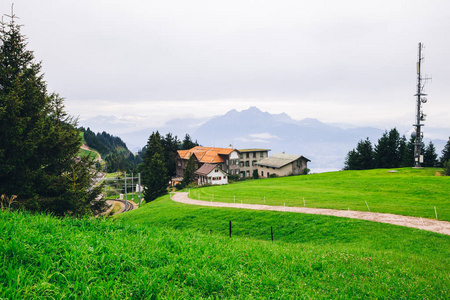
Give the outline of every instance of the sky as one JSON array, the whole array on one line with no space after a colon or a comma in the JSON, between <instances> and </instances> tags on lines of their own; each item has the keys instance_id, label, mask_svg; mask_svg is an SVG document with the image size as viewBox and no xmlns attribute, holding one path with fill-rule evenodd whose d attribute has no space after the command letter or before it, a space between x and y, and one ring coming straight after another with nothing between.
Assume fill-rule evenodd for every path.
<instances>
[{"instance_id":1,"label":"sky","mask_svg":"<svg viewBox=\"0 0 450 300\"><path fill-rule=\"evenodd\" d=\"M0 14L11 14L11 2L28 41L28 48L42 64L49 91L58 93L64 97L67 111L82 121L102 115L135 124L135 129L160 126L174 118L202 118L223 114L232 109L242 110L254 106L271 113L286 113L295 119L315 118L321 121L390 128L397 126L412 126L415 118L416 66L419 41L424 44L423 74L433 78L424 86L429 98L423 109L427 115L426 126L450 129L450 1L381 0L373 1L229 0L225 1L203 0L168 0L160 1L142 0L116 1L94 0L3 0L0 4Z\"/></svg>"}]
</instances>

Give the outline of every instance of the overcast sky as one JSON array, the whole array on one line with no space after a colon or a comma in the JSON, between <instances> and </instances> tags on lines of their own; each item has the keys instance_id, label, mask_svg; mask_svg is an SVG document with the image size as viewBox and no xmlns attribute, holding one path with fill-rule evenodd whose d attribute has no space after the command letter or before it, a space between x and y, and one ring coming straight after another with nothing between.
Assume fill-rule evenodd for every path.
<instances>
[{"instance_id":1,"label":"overcast sky","mask_svg":"<svg viewBox=\"0 0 450 300\"><path fill-rule=\"evenodd\" d=\"M434 78L424 89L429 95L424 111L427 115L426 126L450 128L450 1L395 1L317 1L183 0L131 0L127 1L75 0L14 0L14 12L24 26L22 32L28 37L29 49L34 51L36 59L42 61L49 91L55 91L65 98L68 111L82 120L99 115L110 115L129 120L140 120L139 126L157 126L174 117L202 117L223 114L233 108L239 110L254 106L271 113L285 112L295 119L316 118L324 122L340 122L389 128L413 125L416 85L416 66L418 42L425 43L423 71ZM12 1L1 0L0 7L1 14L10 14Z\"/></svg>"}]
</instances>

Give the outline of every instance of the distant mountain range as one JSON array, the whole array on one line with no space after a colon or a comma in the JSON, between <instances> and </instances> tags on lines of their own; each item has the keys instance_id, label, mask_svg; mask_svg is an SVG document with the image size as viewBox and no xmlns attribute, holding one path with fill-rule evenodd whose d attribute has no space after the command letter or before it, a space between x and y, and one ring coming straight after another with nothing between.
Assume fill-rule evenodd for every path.
<instances>
[{"instance_id":1,"label":"distant mountain range","mask_svg":"<svg viewBox=\"0 0 450 300\"><path fill-rule=\"evenodd\" d=\"M303 155L311 160L308 166L313 172L333 171L342 169L346 155L350 150L356 147L358 141L367 137L375 144L385 130L371 127L356 127L345 124L326 124L315 119L307 118L299 121L293 119L285 113L275 114L264 112L255 107L250 107L249 109L241 111L232 110L223 115L213 117L209 119L175 119L170 121L158 128L132 131L132 126L120 126L127 129L127 133L114 132L113 126L108 127L107 117L102 117L101 125L98 118L81 122L84 127L91 126L91 130L101 131L105 130L120 136L127 144L130 149L143 147L152 131L158 130L162 134L170 132L182 139L186 133L190 134L193 140L197 140L202 146L231 147L238 149L251 148L259 148L272 149L268 154L282 152ZM445 140L433 140L439 156L446 142ZM118 124L124 121L109 119L111 125ZM401 134L406 134L408 129L397 128ZM97 129L98 124L107 128Z\"/></svg>"}]
</instances>

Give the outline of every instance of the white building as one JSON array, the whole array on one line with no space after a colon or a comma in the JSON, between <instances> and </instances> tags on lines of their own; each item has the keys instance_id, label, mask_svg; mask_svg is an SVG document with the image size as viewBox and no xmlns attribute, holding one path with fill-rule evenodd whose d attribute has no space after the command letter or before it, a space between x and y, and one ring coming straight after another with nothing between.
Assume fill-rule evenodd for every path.
<instances>
[{"instance_id":1,"label":"white building","mask_svg":"<svg viewBox=\"0 0 450 300\"><path fill-rule=\"evenodd\" d=\"M201 166L194 174L198 176L198 185L203 185L207 184L212 185L217 185L228 184L228 174L221 169L218 165L210 164L205 163Z\"/></svg>"}]
</instances>

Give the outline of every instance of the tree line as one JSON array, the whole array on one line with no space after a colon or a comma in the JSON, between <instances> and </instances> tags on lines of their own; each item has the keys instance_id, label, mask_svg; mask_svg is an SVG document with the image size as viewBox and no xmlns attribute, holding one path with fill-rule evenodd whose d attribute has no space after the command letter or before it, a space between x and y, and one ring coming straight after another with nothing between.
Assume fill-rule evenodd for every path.
<instances>
[{"instance_id":1,"label":"tree line","mask_svg":"<svg viewBox=\"0 0 450 300\"><path fill-rule=\"evenodd\" d=\"M378 141L374 146L367 137L365 140L360 140L355 148L348 152L344 164L344 170L361 170L377 168L391 168L412 167L414 164L414 138L407 140L404 134L401 137L396 127L388 131L386 130ZM441 158L439 160L434 144L430 141L426 147L422 145L421 153L423 153L424 161L422 167L443 167L450 159L450 140L443 149Z\"/></svg>"},{"instance_id":2,"label":"tree line","mask_svg":"<svg viewBox=\"0 0 450 300\"><path fill-rule=\"evenodd\" d=\"M182 141L168 132L165 136L161 136L159 132L157 131L151 134L146 145L141 152L143 156L143 163L139 166L139 170L141 173L142 184L144 185L144 197L147 202L151 201L167 193L167 188L171 177L176 176L176 156L178 150L187 150L199 145L196 140L194 143L189 135L187 133ZM188 180L193 180L193 171L192 175L187 171Z\"/></svg>"},{"instance_id":3,"label":"tree line","mask_svg":"<svg viewBox=\"0 0 450 300\"><path fill-rule=\"evenodd\" d=\"M102 156L103 160L106 162L103 170L109 173L118 171L131 173L136 171L138 166L143 160L141 154L134 155L127 147L121 138L105 132L95 134L89 127L86 129L80 126L80 129L83 133L85 142L87 146L98 151Z\"/></svg>"}]
</instances>

